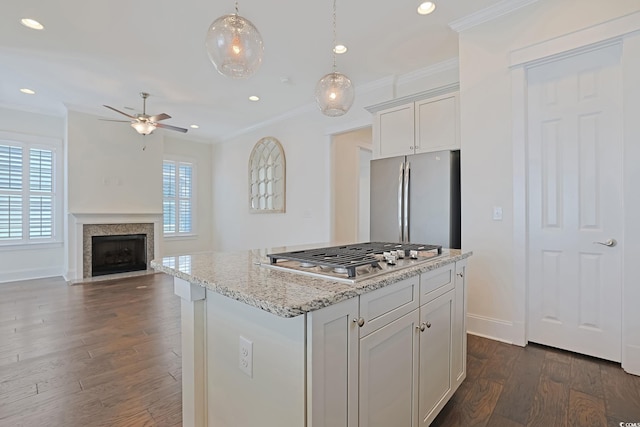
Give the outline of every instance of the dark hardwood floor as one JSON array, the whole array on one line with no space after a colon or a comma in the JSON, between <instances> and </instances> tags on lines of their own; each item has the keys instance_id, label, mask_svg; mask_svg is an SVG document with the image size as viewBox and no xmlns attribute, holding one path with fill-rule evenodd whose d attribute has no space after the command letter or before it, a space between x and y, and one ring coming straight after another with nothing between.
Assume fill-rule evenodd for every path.
<instances>
[{"instance_id":1,"label":"dark hardwood floor","mask_svg":"<svg viewBox=\"0 0 640 427\"><path fill-rule=\"evenodd\" d=\"M467 378L450 401L434 421L431 426L461 427L476 426L509 427L535 426L544 427L567 426L575 427L582 426L596 427L603 426L619 427L621 423L640 423L640 377L625 373L618 364L531 343L524 348L474 336L468 334L467 369Z\"/></svg>"},{"instance_id":2,"label":"dark hardwood floor","mask_svg":"<svg viewBox=\"0 0 640 427\"><path fill-rule=\"evenodd\" d=\"M57 278L0 284L0 426L181 426L181 372L179 314L180 300L173 293L173 279L160 273L134 278L80 285L68 286L61 278Z\"/></svg>"},{"instance_id":3,"label":"dark hardwood floor","mask_svg":"<svg viewBox=\"0 0 640 427\"><path fill-rule=\"evenodd\" d=\"M57 427L114 426L181 426L179 298L173 294L172 277L159 274L90 284L69 286L60 278L56 278L0 284L0 426L53 426ZM621 422L640 423L640 378L627 374L616 364L533 344L522 348L470 335L468 343L468 377L432 426L542 426L619 426Z\"/></svg>"}]
</instances>

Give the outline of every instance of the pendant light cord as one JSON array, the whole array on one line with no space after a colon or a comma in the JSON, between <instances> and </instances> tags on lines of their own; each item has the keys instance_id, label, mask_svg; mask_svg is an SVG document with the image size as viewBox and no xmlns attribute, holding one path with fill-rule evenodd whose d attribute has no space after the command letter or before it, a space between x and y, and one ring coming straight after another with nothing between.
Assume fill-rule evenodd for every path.
<instances>
[{"instance_id":1,"label":"pendant light cord","mask_svg":"<svg viewBox=\"0 0 640 427\"><path fill-rule=\"evenodd\" d=\"M239 15L238 10L238 3L236 0L235 5L235 11L237 13L235 13L237 17Z\"/></svg>"},{"instance_id":2,"label":"pendant light cord","mask_svg":"<svg viewBox=\"0 0 640 427\"><path fill-rule=\"evenodd\" d=\"M336 1L338 0L333 0L333 44L332 48L333 56L333 71L335 74L336 70L336 56L335 47L337 43L336 28Z\"/></svg>"}]
</instances>

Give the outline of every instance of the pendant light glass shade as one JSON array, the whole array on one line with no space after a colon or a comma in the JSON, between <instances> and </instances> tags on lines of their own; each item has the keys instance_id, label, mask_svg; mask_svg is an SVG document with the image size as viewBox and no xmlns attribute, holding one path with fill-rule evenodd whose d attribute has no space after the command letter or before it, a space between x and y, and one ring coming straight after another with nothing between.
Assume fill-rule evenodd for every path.
<instances>
[{"instance_id":1,"label":"pendant light glass shade","mask_svg":"<svg viewBox=\"0 0 640 427\"><path fill-rule=\"evenodd\" d=\"M345 75L335 71L326 75L317 83L315 93L317 103L322 113L328 116L333 117L341 116L348 112L354 101L355 93L351 80Z\"/></svg>"},{"instance_id":2,"label":"pendant light glass shade","mask_svg":"<svg viewBox=\"0 0 640 427\"><path fill-rule=\"evenodd\" d=\"M248 20L238 15L236 3L236 13L223 16L215 20L210 26L207 33L205 43L209 58L219 73L228 77L240 79L249 77L254 74L261 65L264 49L262 37L256 27Z\"/></svg>"},{"instance_id":3,"label":"pendant light glass shade","mask_svg":"<svg viewBox=\"0 0 640 427\"><path fill-rule=\"evenodd\" d=\"M333 71L321 78L316 85L315 94L317 104L322 113L330 117L336 117L341 116L348 112L354 102L355 92L353 85L350 79L345 75L336 71L336 7L336 0L333 0L333 43L332 47L333 57Z\"/></svg>"}]
</instances>

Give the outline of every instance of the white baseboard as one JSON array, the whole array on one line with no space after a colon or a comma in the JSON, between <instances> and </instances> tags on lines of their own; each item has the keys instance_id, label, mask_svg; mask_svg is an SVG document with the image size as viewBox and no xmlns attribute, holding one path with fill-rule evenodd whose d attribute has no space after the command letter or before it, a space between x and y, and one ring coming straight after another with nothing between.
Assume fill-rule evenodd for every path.
<instances>
[{"instance_id":1,"label":"white baseboard","mask_svg":"<svg viewBox=\"0 0 640 427\"><path fill-rule=\"evenodd\" d=\"M627 345L623 347L622 368L628 373L640 376L640 346L634 345Z\"/></svg>"},{"instance_id":2,"label":"white baseboard","mask_svg":"<svg viewBox=\"0 0 640 427\"><path fill-rule=\"evenodd\" d=\"M471 334L499 341L510 344L514 344L512 339L513 337L513 323L506 321L468 313L467 316L467 332Z\"/></svg>"},{"instance_id":3,"label":"white baseboard","mask_svg":"<svg viewBox=\"0 0 640 427\"><path fill-rule=\"evenodd\" d=\"M54 268L32 269L24 270L20 270L4 272L0 273L0 283L3 283L16 281L29 280L52 277L60 276L64 275L63 274L62 268Z\"/></svg>"}]
</instances>

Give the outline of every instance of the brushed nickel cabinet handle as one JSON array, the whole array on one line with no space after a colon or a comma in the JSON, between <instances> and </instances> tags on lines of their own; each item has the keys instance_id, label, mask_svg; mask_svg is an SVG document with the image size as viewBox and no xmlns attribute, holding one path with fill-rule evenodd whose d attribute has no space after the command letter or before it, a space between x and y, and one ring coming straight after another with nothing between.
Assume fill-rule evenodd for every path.
<instances>
[{"instance_id":1,"label":"brushed nickel cabinet handle","mask_svg":"<svg viewBox=\"0 0 640 427\"><path fill-rule=\"evenodd\" d=\"M353 321L355 324L356 322L359 327L363 327L365 323L365 320L362 318L354 318Z\"/></svg>"}]
</instances>

